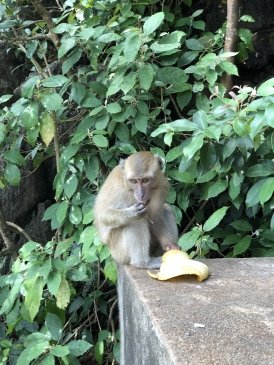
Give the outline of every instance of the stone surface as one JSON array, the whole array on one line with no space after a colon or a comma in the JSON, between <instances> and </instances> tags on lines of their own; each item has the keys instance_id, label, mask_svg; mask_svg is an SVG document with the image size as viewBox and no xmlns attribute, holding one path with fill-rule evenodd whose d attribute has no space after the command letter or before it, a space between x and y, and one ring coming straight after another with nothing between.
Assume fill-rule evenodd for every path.
<instances>
[{"instance_id":1,"label":"stone surface","mask_svg":"<svg viewBox=\"0 0 274 365\"><path fill-rule=\"evenodd\" d=\"M127 267L120 268L119 275L119 291L121 330L122 334L121 365L274 365L274 258L253 258L251 259L222 259L202 260L209 266L211 274L207 280L200 283L194 278L187 278L171 282L161 282L150 278L144 270Z\"/></svg>"}]
</instances>

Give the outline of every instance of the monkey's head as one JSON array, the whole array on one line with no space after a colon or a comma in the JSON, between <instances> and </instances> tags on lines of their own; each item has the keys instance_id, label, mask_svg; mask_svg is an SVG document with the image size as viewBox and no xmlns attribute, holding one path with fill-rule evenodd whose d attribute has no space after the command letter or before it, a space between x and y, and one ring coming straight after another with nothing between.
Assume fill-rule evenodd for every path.
<instances>
[{"instance_id":1,"label":"monkey's head","mask_svg":"<svg viewBox=\"0 0 274 365\"><path fill-rule=\"evenodd\" d=\"M152 190L158 187L159 181L159 175L162 174L162 169L164 165L163 159L159 156L152 153L148 151L142 151L130 155L127 159L120 162L120 165L124 172L125 181L129 189L133 191L136 201L145 205L149 202L151 196Z\"/></svg>"}]
</instances>

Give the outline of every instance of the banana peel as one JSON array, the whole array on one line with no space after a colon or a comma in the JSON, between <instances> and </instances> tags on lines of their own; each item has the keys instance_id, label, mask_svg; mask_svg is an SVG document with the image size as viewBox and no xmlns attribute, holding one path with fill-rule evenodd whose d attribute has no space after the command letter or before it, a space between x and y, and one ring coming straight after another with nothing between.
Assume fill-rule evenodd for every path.
<instances>
[{"instance_id":1,"label":"banana peel","mask_svg":"<svg viewBox=\"0 0 274 365\"><path fill-rule=\"evenodd\" d=\"M176 249L174 250L170 250L165 253L162 257L162 262L159 271L155 274L149 271L148 272L149 276L155 279L161 280L167 280L176 277L184 275L193 275L197 276L198 281L200 282L207 279L209 271L208 266L201 262L197 261L191 260L188 254L185 252Z\"/></svg>"}]
</instances>

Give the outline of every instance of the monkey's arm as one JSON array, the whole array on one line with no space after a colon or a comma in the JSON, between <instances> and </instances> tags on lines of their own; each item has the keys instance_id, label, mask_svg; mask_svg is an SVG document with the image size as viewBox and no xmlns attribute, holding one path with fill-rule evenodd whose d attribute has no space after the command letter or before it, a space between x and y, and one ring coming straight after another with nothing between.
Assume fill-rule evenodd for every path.
<instances>
[{"instance_id":1,"label":"monkey's arm","mask_svg":"<svg viewBox=\"0 0 274 365\"><path fill-rule=\"evenodd\" d=\"M106 226L110 228L118 228L124 226L128 225L127 224L143 215L146 211L146 207L142 204L141 203L137 203L127 208L117 209L111 208L113 209L106 209L100 213L98 217L101 222Z\"/></svg>"},{"instance_id":2,"label":"monkey's arm","mask_svg":"<svg viewBox=\"0 0 274 365\"><path fill-rule=\"evenodd\" d=\"M178 248L177 244L178 238L178 231L176 223L175 217L171 208L168 204L164 204L164 208L162 214L157 216L155 220L150 226L152 233L156 240L161 246L165 251L172 249Z\"/></svg>"}]
</instances>

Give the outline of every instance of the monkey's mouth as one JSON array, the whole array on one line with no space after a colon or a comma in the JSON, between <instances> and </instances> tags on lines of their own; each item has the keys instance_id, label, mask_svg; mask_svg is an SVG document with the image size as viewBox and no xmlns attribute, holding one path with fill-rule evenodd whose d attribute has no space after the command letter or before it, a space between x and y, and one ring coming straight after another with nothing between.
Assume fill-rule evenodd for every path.
<instances>
[{"instance_id":1,"label":"monkey's mouth","mask_svg":"<svg viewBox=\"0 0 274 365\"><path fill-rule=\"evenodd\" d=\"M145 205L145 206L148 205L148 204L150 200L138 200L138 203Z\"/></svg>"}]
</instances>

